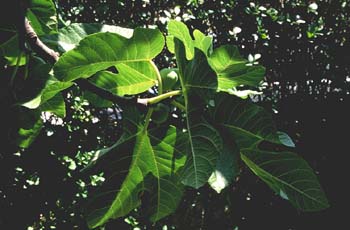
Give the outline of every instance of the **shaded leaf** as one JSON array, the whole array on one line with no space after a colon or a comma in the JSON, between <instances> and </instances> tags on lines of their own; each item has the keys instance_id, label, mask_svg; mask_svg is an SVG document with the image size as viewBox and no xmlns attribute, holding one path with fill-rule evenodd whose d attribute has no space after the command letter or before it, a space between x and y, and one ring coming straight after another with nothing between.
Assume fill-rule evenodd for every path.
<instances>
[{"instance_id":1,"label":"shaded leaf","mask_svg":"<svg viewBox=\"0 0 350 230\"><path fill-rule=\"evenodd\" d=\"M288 147L295 147L295 145L293 141L288 134L287 134L283 132L278 131L277 133L281 144L282 144Z\"/></svg>"},{"instance_id":2,"label":"shaded leaf","mask_svg":"<svg viewBox=\"0 0 350 230\"><path fill-rule=\"evenodd\" d=\"M31 0L31 5L29 9L27 11L27 17L36 33L37 33L39 37L40 35L49 34L57 32L57 22L56 9L54 4L52 0Z\"/></svg>"},{"instance_id":3,"label":"shaded leaf","mask_svg":"<svg viewBox=\"0 0 350 230\"><path fill-rule=\"evenodd\" d=\"M40 107L41 112L42 111L51 112L58 116L59 117L64 118L66 115L66 109L64 100L62 95L60 94L56 94L55 96L50 99L45 101Z\"/></svg>"},{"instance_id":4,"label":"shaded leaf","mask_svg":"<svg viewBox=\"0 0 350 230\"><path fill-rule=\"evenodd\" d=\"M50 75L51 66L38 58L31 58L29 65L29 70L27 78L24 80L23 85L24 85L23 89L17 92L18 98L18 104L31 109L35 109L44 103L52 98L61 91L66 89L73 85L71 82L61 82L56 79Z\"/></svg>"},{"instance_id":5,"label":"shaded leaf","mask_svg":"<svg viewBox=\"0 0 350 230\"><path fill-rule=\"evenodd\" d=\"M22 66L26 64L27 62L27 58L24 52L21 51L19 47L18 35L16 34L8 40L0 45L0 48L2 56L7 60L8 64L8 65L13 66L17 64L17 62L19 66ZM18 63L18 58L20 58L19 62Z\"/></svg>"},{"instance_id":6,"label":"shaded leaf","mask_svg":"<svg viewBox=\"0 0 350 230\"><path fill-rule=\"evenodd\" d=\"M228 92L234 88L242 85L256 87L263 80L265 72L265 68L261 66L248 66L248 61L240 56L237 46L228 45L224 45L212 51L212 39L210 36L206 36L198 30L194 30L192 38L189 30L185 24L179 21L171 20L168 25L168 31L169 35L167 38L167 45L170 52L175 52L175 48L174 39L179 39L184 44L187 60L191 60L193 57L195 52L195 48L199 49L207 56L210 67L214 70L217 75L218 81L218 85L217 90L221 91Z\"/></svg>"},{"instance_id":7,"label":"shaded leaf","mask_svg":"<svg viewBox=\"0 0 350 230\"><path fill-rule=\"evenodd\" d=\"M219 93L215 99L215 105L211 109L214 120L220 125L228 129L235 139L240 148L247 148L255 145L261 141L265 140L276 143L280 143L277 135L277 131L273 121L271 115L261 107L254 104L247 100L243 100L237 97L223 93Z\"/></svg>"},{"instance_id":8,"label":"shaded leaf","mask_svg":"<svg viewBox=\"0 0 350 230\"><path fill-rule=\"evenodd\" d=\"M169 127L165 133L160 134L156 131L152 131L148 132L144 127L136 110L133 110L125 115L126 123L123 128L131 130L115 145L103 154L104 158L114 155L117 159L113 161L113 166L120 165L119 167L113 167L114 170L118 168L123 169L127 164L130 168L126 170L127 174L116 196L114 179L120 174L114 171L112 175L112 176L106 180L107 185L113 184L107 191L99 193L95 198L90 205L91 209L87 213L88 224L92 228L99 226L103 224L112 218L117 218L126 215L133 209L139 206L141 202L140 199L144 190L154 183L156 184L150 212L150 217L152 221L156 221L163 217L168 215L175 210L182 195L181 186L179 188L176 178L177 171L181 168L184 163L185 158L180 155L178 159L175 154L176 150L174 147L177 139L178 131L173 127ZM129 155L132 156L131 163L126 164ZM107 162L112 163L109 157Z\"/></svg>"},{"instance_id":9,"label":"shaded leaf","mask_svg":"<svg viewBox=\"0 0 350 230\"><path fill-rule=\"evenodd\" d=\"M208 181L209 185L218 193L219 193L225 188L232 183L235 178L239 172L238 164L239 150L235 145L234 141L230 140L226 137L224 144L223 151L221 152L217 161L215 171L211 175Z\"/></svg>"},{"instance_id":10,"label":"shaded leaf","mask_svg":"<svg viewBox=\"0 0 350 230\"><path fill-rule=\"evenodd\" d=\"M70 82L62 82L58 81L53 78L50 79L52 80L47 81L44 87L37 96L30 100L25 102L21 103L21 105L30 109L35 109L44 104L49 100L54 97L60 92L74 85ZM58 103L58 99L59 97L55 98L55 103ZM46 108L46 107L47 106L43 107Z\"/></svg>"},{"instance_id":11,"label":"shaded leaf","mask_svg":"<svg viewBox=\"0 0 350 230\"><path fill-rule=\"evenodd\" d=\"M303 211L317 211L330 207L324 193L321 188L316 176L306 161L305 161L294 153L288 152L271 152L254 149L241 149L241 155L242 159L255 174L259 177L273 190L278 194L279 194L285 199L289 200L294 207Z\"/></svg>"},{"instance_id":12,"label":"shaded leaf","mask_svg":"<svg viewBox=\"0 0 350 230\"><path fill-rule=\"evenodd\" d=\"M34 141L39 134L43 126L43 122L40 117L40 111L37 110L31 111L24 108L19 110L21 114L20 119L17 124L18 130L17 134L15 138L15 141L18 146L22 148L28 148Z\"/></svg>"},{"instance_id":13,"label":"shaded leaf","mask_svg":"<svg viewBox=\"0 0 350 230\"><path fill-rule=\"evenodd\" d=\"M175 51L182 89L185 102L186 124L186 128L189 144L186 150L188 158L184 169L182 182L186 185L198 188L205 184L215 167L216 160L222 149L222 141L219 134L202 116L207 102L214 96L217 85L217 80L215 74L209 66L205 56L199 49L195 48L195 52L192 60L187 60L185 56L185 48L183 43L176 38L175 41Z\"/></svg>"}]
</instances>

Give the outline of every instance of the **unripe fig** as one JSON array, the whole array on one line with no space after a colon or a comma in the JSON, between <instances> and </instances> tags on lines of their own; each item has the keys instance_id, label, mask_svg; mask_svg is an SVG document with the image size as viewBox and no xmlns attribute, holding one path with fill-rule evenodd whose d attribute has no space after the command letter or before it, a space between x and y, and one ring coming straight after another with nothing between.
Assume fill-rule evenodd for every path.
<instances>
[{"instance_id":1,"label":"unripe fig","mask_svg":"<svg viewBox=\"0 0 350 230\"><path fill-rule=\"evenodd\" d=\"M168 106L162 103L158 103L155 107L153 111L152 117L152 121L157 124L161 124L165 122L166 122L167 118L168 120L169 112L170 110Z\"/></svg>"},{"instance_id":2,"label":"unripe fig","mask_svg":"<svg viewBox=\"0 0 350 230\"><path fill-rule=\"evenodd\" d=\"M163 90L166 91L170 90L174 87L177 82L179 77L178 76L178 69L176 68L164 68L166 69L162 69L160 72L162 78Z\"/></svg>"}]
</instances>

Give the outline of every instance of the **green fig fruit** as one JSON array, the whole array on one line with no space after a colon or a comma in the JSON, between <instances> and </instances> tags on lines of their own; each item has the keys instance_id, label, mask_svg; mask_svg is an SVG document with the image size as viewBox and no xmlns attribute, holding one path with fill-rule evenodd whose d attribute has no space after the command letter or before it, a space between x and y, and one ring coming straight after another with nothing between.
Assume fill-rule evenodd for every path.
<instances>
[{"instance_id":1,"label":"green fig fruit","mask_svg":"<svg viewBox=\"0 0 350 230\"><path fill-rule=\"evenodd\" d=\"M178 76L178 69L176 68L164 68L166 69L162 69L160 72L162 78L163 90L166 91L172 90L172 89L175 85L177 82L179 77Z\"/></svg>"},{"instance_id":2,"label":"green fig fruit","mask_svg":"<svg viewBox=\"0 0 350 230\"><path fill-rule=\"evenodd\" d=\"M168 106L162 103L158 103L154 108L152 116L152 121L157 124L161 124L167 121L167 118L168 120L170 110Z\"/></svg>"}]
</instances>

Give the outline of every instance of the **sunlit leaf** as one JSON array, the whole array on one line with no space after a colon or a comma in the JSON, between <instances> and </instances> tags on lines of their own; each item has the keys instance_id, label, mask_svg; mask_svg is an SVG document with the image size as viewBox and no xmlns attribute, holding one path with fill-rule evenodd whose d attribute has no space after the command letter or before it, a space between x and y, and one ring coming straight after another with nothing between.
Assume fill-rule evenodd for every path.
<instances>
[{"instance_id":1,"label":"sunlit leaf","mask_svg":"<svg viewBox=\"0 0 350 230\"><path fill-rule=\"evenodd\" d=\"M235 87L242 85L247 86L251 86L256 87L263 79L265 72L265 68L261 66L247 66L247 60L241 57L238 50L237 46L228 45L224 45L214 50L211 56L208 58L210 65L217 74L219 86L218 87L220 91L227 91Z\"/></svg>"},{"instance_id":2,"label":"sunlit leaf","mask_svg":"<svg viewBox=\"0 0 350 230\"><path fill-rule=\"evenodd\" d=\"M164 44L164 38L160 31L152 29L136 28L132 37L128 39L120 35L112 33L99 33L90 35L83 39L76 48L65 53L54 66L54 74L59 80L68 81L72 81L79 78L88 78L99 71L107 69L108 67L120 65L124 66L126 65L134 69L134 71L140 72L137 68L139 63L150 63L152 59L162 51Z\"/></svg>"},{"instance_id":3,"label":"sunlit leaf","mask_svg":"<svg viewBox=\"0 0 350 230\"><path fill-rule=\"evenodd\" d=\"M76 47L80 41L88 35L100 32L109 32L118 34L126 38L131 38L133 34L133 29L125 28L117 26L110 25L106 25L95 23L72 23L70 25L60 29L57 34L54 34L41 36L42 41L46 44L54 48L57 47L58 50L62 52L66 52Z\"/></svg>"}]
</instances>

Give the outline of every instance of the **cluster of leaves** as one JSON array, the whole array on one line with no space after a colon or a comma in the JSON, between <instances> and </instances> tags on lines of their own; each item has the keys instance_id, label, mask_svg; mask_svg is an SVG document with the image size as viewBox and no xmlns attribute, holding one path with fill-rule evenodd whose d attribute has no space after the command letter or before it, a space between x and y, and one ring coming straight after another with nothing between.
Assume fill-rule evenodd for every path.
<instances>
[{"instance_id":1,"label":"cluster of leaves","mask_svg":"<svg viewBox=\"0 0 350 230\"><path fill-rule=\"evenodd\" d=\"M149 108L144 114L135 107L124 108L123 136L111 147L98 151L92 164L111 172L100 191L88 206L86 213L89 226L93 228L104 224L110 219L124 216L141 204L141 198L148 197L148 208L146 212L154 222L174 212L180 200L184 186L199 188L208 182L218 192L225 188L237 175L237 165L240 159L270 186L276 192L290 201L296 208L307 211L319 210L328 207L327 202L314 174L306 162L292 152L277 152L260 148L259 144L264 141L294 146L286 134L277 132L269 114L261 108L236 96L248 91L238 89L241 85L256 87L263 77L264 69L259 66L251 66L239 55L236 46L222 46L213 50L211 37L206 36L196 29L193 33L194 40L183 22L170 21L168 25L168 37L167 44L170 51L175 53L179 84L170 84L171 88L163 88L161 77L152 60L164 47L164 38L158 30L137 28L132 35L105 33L92 34L83 39L76 48L64 54L54 66L54 74L60 80L69 82L79 78L88 78L99 87L107 89L118 95L133 95L138 94L157 84L159 96L153 101L158 103L164 99L181 94L180 98L174 100L174 106L169 105L168 111L181 110L182 125L174 126L168 122L152 124L153 108ZM105 70L114 65L118 73ZM119 187L115 188L116 181L122 181ZM150 197L140 195L149 192Z\"/></svg>"},{"instance_id":2,"label":"cluster of leaves","mask_svg":"<svg viewBox=\"0 0 350 230\"><path fill-rule=\"evenodd\" d=\"M1 46L6 63L3 73L8 76L6 85L9 89L10 107L14 107L19 120L25 120L17 126L9 128L17 132L14 144L24 149L34 141L42 126L41 113L49 112L63 118L66 114L65 101L61 93L75 86L74 80L85 78L91 83L118 96L139 95L156 86L156 96L147 100L150 106L146 109L131 105L123 108L123 132L119 140L110 147L97 151L87 170L102 170L106 173L91 177L92 183L98 184L104 180L102 175L106 175L106 180L84 212L90 229L101 226L111 219L124 216L146 202L145 215L155 222L175 211L186 187L200 188L207 183L220 194L239 174L238 165L244 163L276 192L289 201L298 209L306 211L320 210L328 207L327 201L312 170L305 161L290 151L277 151L283 145L291 148L295 146L287 134L277 131L269 113L246 99L263 80L264 68L241 57L236 46L226 45L214 49L212 38L197 30L191 34L185 24L171 20L168 24L167 46L169 51L175 54L177 68L159 71L153 60L165 47L165 38L159 30L140 28L134 30L113 26L94 24L73 24L58 30L54 7L51 1L36 0L28 14L28 18L45 43L64 53L58 62L53 66L34 56L23 55L17 46L15 30L13 36ZM109 107L112 103L89 92L84 92L83 97L96 106ZM68 157L61 157L71 171L76 168L74 160ZM265 142L274 143L272 148L262 148ZM78 114L79 119L86 119L86 114ZM9 75L8 70L14 71Z\"/></svg>"}]
</instances>

